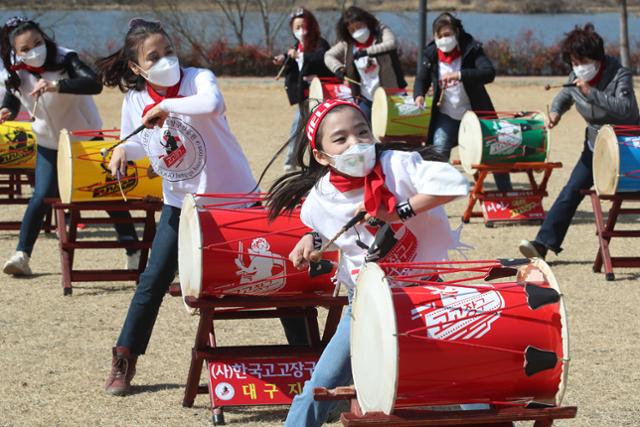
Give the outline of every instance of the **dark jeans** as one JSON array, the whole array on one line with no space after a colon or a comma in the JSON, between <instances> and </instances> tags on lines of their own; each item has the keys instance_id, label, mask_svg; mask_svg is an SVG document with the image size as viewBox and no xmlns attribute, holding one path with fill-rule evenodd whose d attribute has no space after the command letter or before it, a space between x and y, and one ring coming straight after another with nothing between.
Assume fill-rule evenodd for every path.
<instances>
[{"instance_id":1,"label":"dark jeans","mask_svg":"<svg viewBox=\"0 0 640 427\"><path fill-rule=\"evenodd\" d=\"M433 116L431 125L434 129L432 144L433 150L443 159L449 160L451 151L454 147L458 145L458 133L460 125L460 121L456 120L445 114L436 111ZM505 192L512 191L512 186L509 174L503 173L493 174L496 185L499 191Z\"/></svg>"},{"instance_id":2,"label":"dark jeans","mask_svg":"<svg viewBox=\"0 0 640 427\"><path fill-rule=\"evenodd\" d=\"M561 246L576 211L584 196L580 191L588 189L593 185L592 164L593 153L588 146L587 142L585 141L582 153L572 172L568 182L563 188L548 213L536 237L536 241L542 244L557 254L562 251Z\"/></svg>"},{"instance_id":3,"label":"dark jeans","mask_svg":"<svg viewBox=\"0 0 640 427\"><path fill-rule=\"evenodd\" d=\"M22 220L17 251L24 251L30 256L41 229L47 210L44 198L58 197L57 168L57 150L38 146L35 170L35 186ZM138 241L137 234L133 224L114 224L117 233L119 242ZM129 212L107 212L111 218L130 218ZM137 249L127 250L128 254L136 253Z\"/></svg>"},{"instance_id":4,"label":"dark jeans","mask_svg":"<svg viewBox=\"0 0 640 427\"><path fill-rule=\"evenodd\" d=\"M181 209L164 204L152 245L150 258L147 267L140 277L118 340L116 345L128 348L133 354L140 355L145 353L163 299L170 285L174 279L178 266L178 236L180 215ZM282 319L287 337L303 344L307 342L306 326L301 319ZM304 333L304 338L300 337L300 333Z\"/></svg>"}]
</instances>

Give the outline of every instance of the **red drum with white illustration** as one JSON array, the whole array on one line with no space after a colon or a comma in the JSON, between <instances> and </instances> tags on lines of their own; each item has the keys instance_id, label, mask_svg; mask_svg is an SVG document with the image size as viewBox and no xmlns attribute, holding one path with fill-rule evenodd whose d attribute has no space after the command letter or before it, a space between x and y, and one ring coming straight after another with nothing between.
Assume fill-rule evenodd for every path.
<instances>
[{"instance_id":1,"label":"red drum with white illustration","mask_svg":"<svg viewBox=\"0 0 640 427\"><path fill-rule=\"evenodd\" d=\"M288 259L288 255L308 229L299 219L299 210L295 210L291 215L280 215L272 222L268 222L267 211L261 204L262 198L261 194L249 195L219 194L215 195L189 195L184 199L179 226L179 274L183 297L224 296L293 296L312 295L331 296L335 287L331 280L334 274L334 263L329 261L337 259L337 253L324 253L324 262L310 266L309 270L297 270Z\"/></svg>"},{"instance_id":2,"label":"red drum with white illustration","mask_svg":"<svg viewBox=\"0 0 640 427\"><path fill-rule=\"evenodd\" d=\"M359 404L366 413L379 411L389 414L396 408L469 403L500 403L523 404L534 402L556 405L561 403L566 383L569 355L568 333L565 310L559 287L548 265L543 260L503 260L435 263L385 264L366 264L358 277L351 328L351 356L353 377Z\"/></svg>"},{"instance_id":3,"label":"red drum with white illustration","mask_svg":"<svg viewBox=\"0 0 640 427\"><path fill-rule=\"evenodd\" d=\"M311 81L309 89L309 98L310 102L314 102L309 107L314 108L316 104L320 104L329 99L341 99L351 101L353 101L353 95L349 85L341 82L335 78L316 78Z\"/></svg>"}]
</instances>

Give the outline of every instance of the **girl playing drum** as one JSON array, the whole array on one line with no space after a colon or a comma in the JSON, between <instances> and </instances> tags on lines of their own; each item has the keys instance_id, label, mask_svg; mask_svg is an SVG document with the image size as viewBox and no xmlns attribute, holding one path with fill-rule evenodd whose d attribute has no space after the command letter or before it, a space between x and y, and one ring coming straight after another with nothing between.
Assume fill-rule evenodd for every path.
<instances>
[{"instance_id":1,"label":"girl playing drum","mask_svg":"<svg viewBox=\"0 0 640 427\"><path fill-rule=\"evenodd\" d=\"M321 35L319 25L314 15L305 8L298 8L290 16L289 22L291 31L296 40L296 44L285 54L278 55L274 59L274 64L284 66L285 87L290 104L296 106L296 113L291 127L290 136L284 168L285 172L289 172L295 169L295 137L300 121L300 110L309 96L309 84L314 77L329 77L333 74L327 69L324 63L324 54L330 48L329 44Z\"/></svg>"},{"instance_id":2,"label":"girl playing drum","mask_svg":"<svg viewBox=\"0 0 640 427\"><path fill-rule=\"evenodd\" d=\"M490 60L485 54L480 43L464 30L461 21L448 13L442 13L433 22L433 40L424 48L424 62L420 64L414 85L414 93L415 103L419 106L425 106L425 95L433 84L434 99L427 141L431 141L435 150L443 159L448 161L452 148L458 145L458 133L461 118L466 111L472 110L490 113L495 111L485 86L495 79L495 70ZM511 191L511 184L509 174L496 174L495 178L499 191Z\"/></svg>"},{"instance_id":3,"label":"girl playing drum","mask_svg":"<svg viewBox=\"0 0 640 427\"><path fill-rule=\"evenodd\" d=\"M593 184L592 165L594 144L599 128L604 124L619 125L637 125L640 120L638 108L633 86L632 71L623 67L616 58L605 55L603 40L590 23L583 28L576 28L567 34L561 46L563 59L573 67L567 82L572 86L563 88L553 101L548 119L548 127L553 128L558 124L562 116L574 105L587 123L582 153L569 178L547 215L534 241L523 240L519 247L522 254L528 257L545 258L549 249L557 254L562 251L562 244L577 208L584 197L581 191L590 188Z\"/></svg>"},{"instance_id":4,"label":"girl playing drum","mask_svg":"<svg viewBox=\"0 0 640 427\"><path fill-rule=\"evenodd\" d=\"M136 19L130 22L123 47L113 54L98 61L102 80L107 87L118 87L126 94L122 107L121 133L126 136L142 124L146 126L145 130L113 150L110 167L113 174L125 170L127 161L148 157L155 172L162 177L164 205L152 245L150 261L142 274L116 345L113 349L112 369L105 386L107 393L119 395L127 394L134 374L138 356L145 353L162 300L176 273L178 261L178 227L183 199L187 193L209 194L216 193L252 193L257 187L246 158L230 129L225 115L226 107L215 76L210 70L195 68L181 68L171 40L160 23Z\"/></svg>"},{"instance_id":5,"label":"girl playing drum","mask_svg":"<svg viewBox=\"0 0 640 427\"><path fill-rule=\"evenodd\" d=\"M400 64L397 50L396 39L391 29L379 21L370 13L356 6L352 6L345 10L336 27L338 43L325 53L325 62L328 68L341 80L347 78L353 95L358 100L358 104L370 123L371 120L371 110L374 93L377 87L390 88L403 88L407 86Z\"/></svg>"},{"instance_id":6,"label":"girl playing drum","mask_svg":"<svg viewBox=\"0 0 640 427\"><path fill-rule=\"evenodd\" d=\"M45 34L37 23L26 18L14 17L7 21L0 33L0 50L3 63L7 73L6 92L0 108L0 123L15 117L22 106L33 114L34 121L32 127L37 143L37 156L35 170L35 187L22 221L16 253L4 264L3 270L6 274L19 275L32 275L29 261L46 213L45 197L56 197L58 193L57 176L57 155L59 134L61 129L74 130L101 129L102 123L96 106L90 95L101 93L102 87L92 69L79 59L77 53L59 46ZM119 241L134 241L138 238L133 224L115 224ZM127 251L127 268L138 268L139 253L136 249ZM111 217L129 217L129 212L110 212Z\"/></svg>"},{"instance_id":7,"label":"girl playing drum","mask_svg":"<svg viewBox=\"0 0 640 427\"><path fill-rule=\"evenodd\" d=\"M364 113L357 105L347 101L333 99L319 106L312 114L306 126L306 144L299 147L298 157L303 169L299 172L281 177L271 188L268 198L271 219L292 209L302 201L301 220L314 231L303 237L290 254L291 261L299 268L306 268L311 257L311 252L332 238L357 212L365 210L371 219L368 224L359 224L348 230L334 242L342 254L337 275L338 280L349 288L350 300L359 269L365 260L407 261L427 261L446 260L448 250L458 245L457 236L451 229L442 205L468 193L468 182L459 172L447 163L424 161L419 153L391 150L392 146L376 144ZM351 378L349 347L350 306L343 316L336 332L323 353L313 373L311 380L306 383L302 393L294 398L285 426L318 426L326 421L332 402L313 401L313 387L333 387L350 384Z\"/></svg>"}]
</instances>

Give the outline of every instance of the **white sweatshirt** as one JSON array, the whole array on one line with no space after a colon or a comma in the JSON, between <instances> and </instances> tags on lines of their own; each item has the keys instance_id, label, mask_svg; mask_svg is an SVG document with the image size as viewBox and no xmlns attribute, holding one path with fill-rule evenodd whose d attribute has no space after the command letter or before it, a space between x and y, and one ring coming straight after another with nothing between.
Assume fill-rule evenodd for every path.
<instances>
[{"instance_id":1,"label":"white sweatshirt","mask_svg":"<svg viewBox=\"0 0 640 427\"><path fill-rule=\"evenodd\" d=\"M450 83L445 90L443 102L439 108L439 111L447 115L455 120L461 120L461 119L465 112L471 109L471 103L462 81L458 80ZM439 75L442 76L448 73L455 72L460 72L461 68L462 59L459 57L450 64L440 61L439 62Z\"/></svg>"},{"instance_id":2,"label":"white sweatshirt","mask_svg":"<svg viewBox=\"0 0 640 427\"><path fill-rule=\"evenodd\" d=\"M66 129L71 131L80 130L97 130L102 128L102 122L96 105L91 95L64 94L53 92L46 92L40 96L35 113L35 120L32 125L33 132L35 133L37 145L57 151L60 131ZM25 110L32 112L36 98L29 95L38 81L37 77L25 70L20 70L16 72L21 79L20 91L12 90L12 94L18 98ZM65 69L57 71L44 71L41 76L44 80L55 81L69 77ZM58 51L59 61L71 51L65 48L59 47Z\"/></svg>"},{"instance_id":3,"label":"white sweatshirt","mask_svg":"<svg viewBox=\"0 0 640 427\"><path fill-rule=\"evenodd\" d=\"M381 156L380 160L385 177L385 185L400 203L417 193L438 196L467 196L469 186L467 179L448 163L424 161L417 152L384 151ZM448 259L448 250L459 246L459 237L451 230L445 210L441 205L407 220L396 232L396 237L399 241L390 253L383 258L383 262L440 261ZM305 225L318 232L325 242L331 239L354 215L357 208L364 200L364 188L346 192L338 191L325 174L311 192L302 205L301 219ZM368 246L373 242L375 229L366 225L360 224L345 232L335 243L341 253L337 277L340 282L348 286L354 286L357 275L367 252L355 243L359 239Z\"/></svg>"},{"instance_id":4,"label":"white sweatshirt","mask_svg":"<svg viewBox=\"0 0 640 427\"><path fill-rule=\"evenodd\" d=\"M226 108L214 74L210 70L195 68L185 68L178 95L182 98L164 99L159 107L170 113L162 128L146 129L123 144L128 159L135 160L148 157L154 170L163 180L164 204L180 208L185 195L189 193L248 193L257 185L244 153L231 131L225 116ZM142 124L142 114L145 106L154 103L146 90L140 91L130 90L125 97L122 108L121 137L126 136Z\"/></svg>"}]
</instances>

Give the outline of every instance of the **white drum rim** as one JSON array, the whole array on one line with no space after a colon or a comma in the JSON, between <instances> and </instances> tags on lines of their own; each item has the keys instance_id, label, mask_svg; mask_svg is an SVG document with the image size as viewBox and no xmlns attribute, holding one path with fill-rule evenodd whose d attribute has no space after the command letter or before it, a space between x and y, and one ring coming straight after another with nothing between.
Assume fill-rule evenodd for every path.
<instances>
[{"instance_id":1,"label":"white drum rim","mask_svg":"<svg viewBox=\"0 0 640 427\"><path fill-rule=\"evenodd\" d=\"M541 112L537 112L531 117L534 119L542 120L546 133L546 137L545 158L545 162L550 162L551 146L551 130L546 126L547 120L547 115Z\"/></svg>"},{"instance_id":2,"label":"white drum rim","mask_svg":"<svg viewBox=\"0 0 640 427\"><path fill-rule=\"evenodd\" d=\"M57 156L57 174L59 195L62 203L71 203L71 199L73 192L73 153L71 149L71 141L70 134L67 129L62 129L60 133Z\"/></svg>"},{"instance_id":3,"label":"white drum rim","mask_svg":"<svg viewBox=\"0 0 640 427\"><path fill-rule=\"evenodd\" d=\"M199 212L197 204L196 196L192 194L187 194L184 199L181 211L179 226L178 255L180 285L182 294L183 302L188 312L194 314L196 310L186 304L185 297L191 297L200 298L202 290L202 244L203 238L199 218Z\"/></svg>"},{"instance_id":4,"label":"white drum rim","mask_svg":"<svg viewBox=\"0 0 640 427\"><path fill-rule=\"evenodd\" d=\"M620 155L617 136L613 127L609 125L604 125L598 132L595 143L593 153L593 174L595 191L599 195L611 195L615 194L619 184L620 174Z\"/></svg>"},{"instance_id":5,"label":"white drum rim","mask_svg":"<svg viewBox=\"0 0 640 427\"><path fill-rule=\"evenodd\" d=\"M364 413L380 411L390 415L395 405L397 393L399 370L399 350L397 332L397 322L391 289L382 269L376 263L368 263L361 268L357 282L356 293L352 306L352 314L350 347L353 379L357 392L358 403ZM376 389L371 389L362 386L365 379L372 379L372 369L361 369L361 360L370 365L376 365L376 360L383 360L378 365L378 371L379 375L375 375ZM374 335L380 340L376 343L365 340L369 347L364 347L360 342L359 324L357 319L363 319L361 323L365 329L375 330ZM366 299L370 295L380 303L380 307L374 307L369 304L370 300ZM366 351L374 347L376 352ZM371 356L379 355L377 358Z\"/></svg>"},{"instance_id":6,"label":"white drum rim","mask_svg":"<svg viewBox=\"0 0 640 427\"><path fill-rule=\"evenodd\" d=\"M374 92L371 116L371 120L372 130L374 137L379 138L384 137L387 133L387 129L389 114L388 97L386 92L383 87L378 87Z\"/></svg>"},{"instance_id":7,"label":"white drum rim","mask_svg":"<svg viewBox=\"0 0 640 427\"><path fill-rule=\"evenodd\" d=\"M561 404L565 393L568 379L568 372L570 361L570 348L568 322L566 307L564 301L564 296L561 291L560 286L554 274L548 264L544 260L537 258L533 258L530 263L541 271L547 280L551 288L555 290L561 297L559 301L559 306L561 325L561 333L563 354L562 361L562 370L557 392L554 397L554 403L557 407Z\"/></svg>"},{"instance_id":8,"label":"white drum rim","mask_svg":"<svg viewBox=\"0 0 640 427\"><path fill-rule=\"evenodd\" d=\"M320 103L324 103L324 94L321 80L317 77L312 79L309 88L309 100L316 100ZM313 109L313 106L310 105L310 109Z\"/></svg>"},{"instance_id":9,"label":"white drum rim","mask_svg":"<svg viewBox=\"0 0 640 427\"><path fill-rule=\"evenodd\" d=\"M466 111L463 116L460 123L458 138L458 151L461 164L465 172L472 175L477 171L471 166L474 164L479 164L482 162L483 146L483 140L482 128L478 115L472 111Z\"/></svg>"}]
</instances>

